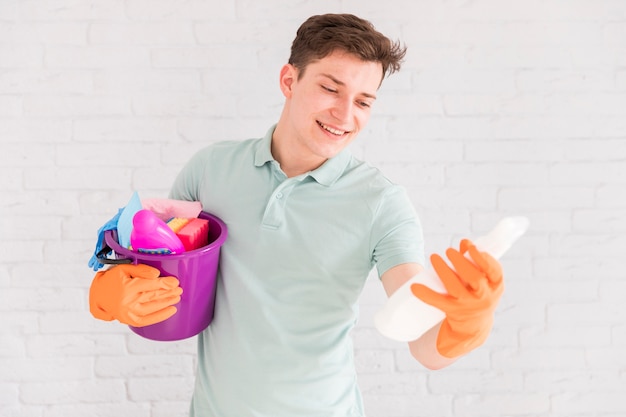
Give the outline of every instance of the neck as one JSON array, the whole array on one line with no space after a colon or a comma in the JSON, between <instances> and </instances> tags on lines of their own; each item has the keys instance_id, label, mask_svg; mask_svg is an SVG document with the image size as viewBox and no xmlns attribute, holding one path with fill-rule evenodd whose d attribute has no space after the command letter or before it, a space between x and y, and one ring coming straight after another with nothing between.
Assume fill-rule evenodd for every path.
<instances>
[{"instance_id":1,"label":"neck","mask_svg":"<svg viewBox=\"0 0 626 417\"><path fill-rule=\"evenodd\" d=\"M272 136L271 147L271 153L275 160L279 163L282 170L289 178L297 176L313 170L324 164L325 160L317 156L300 150L297 142L296 144L289 140L294 134L285 127L285 124L279 121Z\"/></svg>"}]
</instances>

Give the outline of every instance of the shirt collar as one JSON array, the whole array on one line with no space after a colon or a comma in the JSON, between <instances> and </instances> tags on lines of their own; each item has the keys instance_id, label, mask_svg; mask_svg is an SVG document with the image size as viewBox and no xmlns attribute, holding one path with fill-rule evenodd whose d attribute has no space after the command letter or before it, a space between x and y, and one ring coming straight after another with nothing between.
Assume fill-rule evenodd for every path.
<instances>
[{"instance_id":1,"label":"shirt collar","mask_svg":"<svg viewBox=\"0 0 626 417\"><path fill-rule=\"evenodd\" d=\"M308 175L315 179L319 183L327 187L333 185L343 174L351 159L351 154L346 148L334 157L329 159L323 164L315 170L309 172ZM259 142L256 149L254 162L256 167L260 167L275 160L271 153L271 142L273 133L277 125L273 125Z\"/></svg>"}]
</instances>

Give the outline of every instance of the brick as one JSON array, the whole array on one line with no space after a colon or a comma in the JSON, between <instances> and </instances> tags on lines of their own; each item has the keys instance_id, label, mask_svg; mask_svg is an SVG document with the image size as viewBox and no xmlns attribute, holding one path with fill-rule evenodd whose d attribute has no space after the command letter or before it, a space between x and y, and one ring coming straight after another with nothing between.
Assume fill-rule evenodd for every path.
<instances>
[{"instance_id":1,"label":"brick","mask_svg":"<svg viewBox=\"0 0 626 417\"><path fill-rule=\"evenodd\" d=\"M189 413L189 401L185 401L181 402L166 402L168 403L159 402L152 404L151 417L188 417Z\"/></svg>"},{"instance_id":2,"label":"brick","mask_svg":"<svg viewBox=\"0 0 626 417\"><path fill-rule=\"evenodd\" d=\"M21 289L11 288L0 293L0 311L29 311L42 309L47 310L67 310L79 308L82 304L82 291L73 289L51 288L43 288Z\"/></svg>"},{"instance_id":3,"label":"brick","mask_svg":"<svg viewBox=\"0 0 626 417\"><path fill-rule=\"evenodd\" d=\"M23 112L22 108L23 98L17 95L13 96L0 96L0 114L6 117L13 117L22 116Z\"/></svg>"},{"instance_id":4,"label":"brick","mask_svg":"<svg viewBox=\"0 0 626 417\"><path fill-rule=\"evenodd\" d=\"M613 183L617 184L626 182L626 166L621 162L606 161L604 162L559 163L550 168L550 182L555 185L602 185L608 183Z\"/></svg>"},{"instance_id":5,"label":"brick","mask_svg":"<svg viewBox=\"0 0 626 417\"><path fill-rule=\"evenodd\" d=\"M506 293L515 294L515 299L528 300L533 300L534 302L550 304L554 303L571 301L582 302L586 301L591 302L597 300L599 296L599 289L600 283L598 279L591 279L569 282L564 288L564 283L558 280L554 281L534 281L531 286L526 278L517 279L517 272L510 268L512 273L507 275ZM505 263L504 259L501 263Z\"/></svg>"},{"instance_id":6,"label":"brick","mask_svg":"<svg viewBox=\"0 0 626 417\"><path fill-rule=\"evenodd\" d=\"M2 137L4 143L17 143L21 144L30 143L58 143L69 142L71 139L71 122L66 120L52 119L14 119L9 119L0 124L0 137Z\"/></svg>"},{"instance_id":7,"label":"brick","mask_svg":"<svg viewBox=\"0 0 626 417\"><path fill-rule=\"evenodd\" d=\"M532 210L538 210L554 212L566 212L570 210L572 206L583 208L589 208L594 206L595 198L595 190L591 187L572 186L562 187L550 187L542 185L540 180L534 184L530 183L535 181L530 180L529 183L519 185L529 185L526 187L507 187L500 190L498 194L498 206L504 209L521 211ZM544 172L549 168L544 167Z\"/></svg>"},{"instance_id":8,"label":"brick","mask_svg":"<svg viewBox=\"0 0 626 417\"><path fill-rule=\"evenodd\" d=\"M286 21L282 19L264 19L252 26L247 22L243 21L210 21L202 20L195 22L193 27L195 36L199 44L232 44L238 47L253 44L269 44L280 42L281 39L290 38L294 35L297 27L292 20Z\"/></svg>"},{"instance_id":9,"label":"brick","mask_svg":"<svg viewBox=\"0 0 626 417\"><path fill-rule=\"evenodd\" d=\"M24 191L3 196L2 207L2 214L19 217L25 216L26 220L31 216L37 216L44 213L48 216L79 215L79 207L77 199L77 194L73 192L55 191Z\"/></svg>"},{"instance_id":10,"label":"brick","mask_svg":"<svg viewBox=\"0 0 626 417\"><path fill-rule=\"evenodd\" d=\"M596 302L592 303L579 303L572 302L568 303L555 303L548 306L547 311L548 324L561 325L575 323L581 326L586 325L590 326L597 325L607 325L614 324L616 325L621 323L626 312L626 307L616 304L609 304Z\"/></svg>"},{"instance_id":11,"label":"brick","mask_svg":"<svg viewBox=\"0 0 626 417\"><path fill-rule=\"evenodd\" d=\"M127 69L120 69L112 68L93 72L93 87L94 91L108 94L127 94L131 92L139 93L158 92L173 92L177 93L188 92L197 92L202 90L202 80L201 76L197 71L193 70L182 69L174 71L168 70L151 70L151 71Z\"/></svg>"},{"instance_id":12,"label":"brick","mask_svg":"<svg viewBox=\"0 0 626 417\"><path fill-rule=\"evenodd\" d=\"M430 416L451 417L455 415L452 410L451 399L451 395L435 395L423 392L417 395L391 394L383 394L366 396L364 399L365 408L369 415L374 416L415 417L426 417Z\"/></svg>"},{"instance_id":13,"label":"brick","mask_svg":"<svg viewBox=\"0 0 626 417\"><path fill-rule=\"evenodd\" d=\"M91 46L55 45L46 49L46 66L53 69L87 69L114 68L150 68L150 52L147 47L126 45L122 46Z\"/></svg>"},{"instance_id":14,"label":"brick","mask_svg":"<svg viewBox=\"0 0 626 417\"><path fill-rule=\"evenodd\" d=\"M41 263L43 260L43 251L44 241L6 241L2 240L0 243L0 263L30 262Z\"/></svg>"},{"instance_id":15,"label":"brick","mask_svg":"<svg viewBox=\"0 0 626 417\"><path fill-rule=\"evenodd\" d=\"M22 358L0 358L1 369L3 369L3 377L4 381L10 381L29 382L72 381L79 379L86 379L90 377L93 371L92 367L93 361L89 358L48 358L44 359Z\"/></svg>"},{"instance_id":16,"label":"brick","mask_svg":"<svg viewBox=\"0 0 626 417\"><path fill-rule=\"evenodd\" d=\"M450 69L442 71L426 69L415 76L415 86L420 92L437 93L448 93L452 92L459 93L472 93L479 92L483 94L502 94L513 93L515 90L515 75L511 72L507 71L479 70L466 70L462 71Z\"/></svg>"},{"instance_id":17,"label":"brick","mask_svg":"<svg viewBox=\"0 0 626 417\"><path fill-rule=\"evenodd\" d=\"M123 401L126 397L126 389L123 380L109 380L103 379L98 381L90 380L81 380L60 382L54 381L40 383L32 382L21 384L20 397L21 402L25 404L44 405L59 404L88 403L109 403L117 401Z\"/></svg>"},{"instance_id":18,"label":"brick","mask_svg":"<svg viewBox=\"0 0 626 417\"><path fill-rule=\"evenodd\" d=\"M18 384L1 382L0 385L0 411L2 411L3 407L10 406L10 405L15 406L19 404L18 397L18 390L19 386Z\"/></svg>"},{"instance_id":19,"label":"brick","mask_svg":"<svg viewBox=\"0 0 626 417\"><path fill-rule=\"evenodd\" d=\"M617 346L626 346L626 326L622 325L617 325L619 326L614 326L612 331L614 344Z\"/></svg>"},{"instance_id":20,"label":"brick","mask_svg":"<svg viewBox=\"0 0 626 417\"><path fill-rule=\"evenodd\" d=\"M24 342L21 337L14 334L8 334L4 333L0 335L0 357L25 357L25 347ZM1 404L1 398L0 401Z\"/></svg>"},{"instance_id":21,"label":"brick","mask_svg":"<svg viewBox=\"0 0 626 417\"><path fill-rule=\"evenodd\" d=\"M551 401L553 411L560 413L595 413L614 413L618 415L626 412L626 404L619 393L604 393L590 392L592 393L579 392L573 393L569 392L555 395Z\"/></svg>"},{"instance_id":22,"label":"brick","mask_svg":"<svg viewBox=\"0 0 626 417\"><path fill-rule=\"evenodd\" d=\"M506 162L521 162L532 161L536 162L551 161L557 161L563 158L563 150L564 144L558 141L514 140L494 140L490 141L473 141L464 145L464 156L465 160L473 162L487 162L491 161Z\"/></svg>"},{"instance_id":23,"label":"brick","mask_svg":"<svg viewBox=\"0 0 626 417\"><path fill-rule=\"evenodd\" d=\"M613 370L617 368L619 369L623 368L626 361L626 358L617 354L622 349L619 347L608 346L606 347L591 347L587 349L586 357L591 367L597 370Z\"/></svg>"},{"instance_id":24,"label":"brick","mask_svg":"<svg viewBox=\"0 0 626 417\"><path fill-rule=\"evenodd\" d=\"M10 143L3 146L2 152L0 155L0 164L4 167L20 167L22 168L31 167L54 166L55 162L54 157L55 157L54 146L45 144L32 144L28 143L24 144Z\"/></svg>"},{"instance_id":25,"label":"brick","mask_svg":"<svg viewBox=\"0 0 626 417\"><path fill-rule=\"evenodd\" d=\"M65 334L45 334L31 335L25 339L28 356L34 358L84 357L90 357L104 355L117 355L122 356L126 353L124 336L110 334L97 334L91 325L91 332L86 333L86 328L82 330L83 334L71 334L76 327L72 327L68 326L65 330ZM121 375L112 375L115 376L121 377Z\"/></svg>"},{"instance_id":26,"label":"brick","mask_svg":"<svg viewBox=\"0 0 626 417\"><path fill-rule=\"evenodd\" d=\"M529 328L520 330L520 346L525 347L542 348L540 347L552 348L565 347L570 348L575 347L586 348L608 346L611 344L611 329L608 325L604 326L589 326L577 324L568 325L548 326L545 328Z\"/></svg>"},{"instance_id":27,"label":"brick","mask_svg":"<svg viewBox=\"0 0 626 417\"><path fill-rule=\"evenodd\" d=\"M172 44L176 45L185 44L192 44L195 42L193 30L193 23L188 21L134 21L132 22L108 23L100 22L93 23L89 28L89 38L90 44L95 45L103 44L122 45L132 44L139 45L165 45Z\"/></svg>"},{"instance_id":28,"label":"brick","mask_svg":"<svg viewBox=\"0 0 626 417\"><path fill-rule=\"evenodd\" d=\"M235 17L235 4L227 4L217 7L212 3L199 0L188 1L183 4L175 4L166 0L131 0L124 3L127 16L133 20L149 20L153 21L166 20L206 20L219 22L225 20L233 20Z\"/></svg>"},{"instance_id":29,"label":"brick","mask_svg":"<svg viewBox=\"0 0 626 417\"><path fill-rule=\"evenodd\" d=\"M70 167L66 168L41 168L28 170L25 174L24 184L27 189L36 190L48 190L52 189L71 190L75 190L86 189L103 182L110 182L116 184L128 184L130 179L131 172L131 168L125 168L111 169L103 176L102 168L98 167L85 167L75 168Z\"/></svg>"},{"instance_id":30,"label":"brick","mask_svg":"<svg viewBox=\"0 0 626 417\"><path fill-rule=\"evenodd\" d=\"M530 372L525 375L526 389L541 392L553 394L560 394L566 392L588 392L600 390L622 392L625 386L626 380L615 371L605 371L577 369L566 371L549 371L538 369Z\"/></svg>"},{"instance_id":31,"label":"brick","mask_svg":"<svg viewBox=\"0 0 626 417\"><path fill-rule=\"evenodd\" d=\"M159 355L140 354L142 355L122 356L102 356L96 359L95 366L95 372L98 377L110 378L121 377L152 377L156 378L160 377L185 376L192 375L194 370L192 356L188 355L175 355L171 354Z\"/></svg>"},{"instance_id":32,"label":"brick","mask_svg":"<svg viewBox=\"0 0 626 417\"><path fill-rule=\"evenodd\" d=\"M139 402L144 401L188 401L191 396L194 382L193 377L190 375L186 377L162 377L158 379L150 378L130 378L128 381L128 391L129 399Z\"/></svg>"},{"instance_id":33,"label":"brick","mask_svg":"<svg viewBox=\"0 0 626 417\"><path fill-rule=\"evenodd\" d=\"M614 83L613 74L605 69L573 68L575 69L535 68L527 68L519 71L516 76L516 84L521 92L531 92L539 94L546 91L560 93L564 92L568 93L581 92L612 91ZM584 49L597 49L595 48L587 48L580 46ZM563 97L559 95L556 97Z\"/></svg>"},{"instance_id":34,"label":"brick","mask_svg":"<svg viewBox=\"0 0 626 417\"><path fill-rule=\"evenodd\" d=\"M154 144L155 143L168 142L177 137L175 121L167 118L142 118L138 119L114 118L109 119L103 118L93 118L89 119L80 119L74 122L73 138L80 142L94 142L99 144L106 143L109 147L122 146L127 142L136 143L142 142Z\"/></svg>"},{"instance_id":35,"label":"brick","mask_svg":"<svg viewBox=\"0 0 626 417\"><path fill-rule=\"evenodd\" d=\"M472 182L486 185L498 185L502 186L506 185L525 186L539 184L548 176L549 168L545 165L531 162L502 164L491 162L492 163L451 164L446 167L446 183L454 185L461 185L467 183L470 177Z\"/></svg>"},{"instance_id":36,"label":"brick","mask_svg":"<svg viewBox=\"0 0 626 417\"><path fill-rule=\"evenodd\" d=\"M25 115L56 117L62 118L69 117L92 116L116 116L131 115L130 99L116 96L29 96L24 99L23 107Z\"/></svg>"},{"instance_id":37,"label":"brick","mask_svg":"<svg viewBox=\"0 0 626 417\"><path fill-rule=\"evenodd\" d=\"M19 170L8 168L0 168L0 190L9 191L14 191L21 190L23 186L23 170ZM2 202L3 208L5 207L6 202Z\"/></svg>"},{"instance_id":38,"label":"brick","mask_svg":"<svg viewBox=\"0 0 626 417\"><path fill-rule=\"evenodd\" d=\"M15 45L6 45L0 44L0 68L4 69L7 68L11 69L22 68L28 69L31 68L38 68L42 67L44 59L44 50L42 46L38 45L23 45L19 46Z\"/></svg>"},{"instance_id":39,"label":"brick","mask_svg":"<svg viewBox=\"0 0 626 417\"><path fill-rule=\"evenodd\" d=\"M71 262L79 262L83 265L87 265L86 264L93 254L95 243L92 239L87 240L78 240L62 239L62 240L46 243L43 249L43 255L46 263L53 265L55 264L66 265ZM86 268L84 270L87 274L91 274L90 270Z\"/></svg>"},{"instance_id":40,"label":"brick","mask_svg":"<svg viewBox=\"0 0 626 417\"><path fill-rule=\"evenodd\" d=\"M478 394L472 395L464 395L459 398L455 398L453 405L455 415L474 416L482 416L488 413L494 413L495 415L520 416L531 415L536 416L550 411L551 407L551 399L547 394L541 393L511 393L509 394L494 394L487 396Z\"/></svg>"},{"instance_id":41,"label":"brick","mask_svg":"<svg viewBox=\"0 0 626 417\"><path fill-rule=\"evenodd\" d=\"M603 139L600 143L597 139L593 140L581 139L568 140L564 152L565 159L572 161L579 161L583 162L590 161L602 161L606 162L623 160L626 156L626 139ZM623 106L617 108L626 108L626 102Z\"/></svg>"},{"instance_id":42,"label":"brick","mask_svg":"<svg viewBox=\"0 0 626 417\"><path fill-rule=\"evenodd\" d=\"M114 336L121 338L130 333L128 326L123 325L116 321L107 322L95 319L90 313L87 306L88 298L86 290L80 299L85 305L83 308L65 311L50 311L42 315L39 320L40 326L40 334L44 335L91 334L100 337L100 336L113 337L114 343L119 343Z\"/></svg>"},{"instance_id":43,"label":"brick","mask_svg":"<svg viewBox=\"0 0 626 417\"><path fill-rule=\"evenodd\" d=\"M8 218L0 218L0 234L4 239L11 240L23 240L48 239L57 239L61 237L61 219L55 217L42 215L42 216L23 217L17 222Z\"/></svg>"},{"instance_id":44,"label":"brick","mask_svg":"<svg viewBox=\"0 0 626 417\"><path fill-rule=\"evenodd\" d=\"M15 70L8 70L0 72L0 87L4 94L43 94L66 93L90 93L93 89L93 76L89 71L71 70L56 70L31 68L33 69ZM50 123L54 122L58 123L62 122L68 124L68 121L51 120Z\"/></svg>"},{"instance_id":45,"label":"brick","mask_svg":"<svg viewBox=\"0 0 626 417\"><path fill-rule=\"evenodd\" d=\"M471 373L460 370L459 371L439 372L435 372L428 376L428 384L429 392L436 394L452 394L456 395L473 394L480 394L486 391L496 395L500 395L511 392L522 392L524 379L521 373L506 371L507 372L487 370Z\"/></svg>"},{"instance_id":46,"label":"brick","mask_svg":"<svg viewBox=\"0 0 626 417\"><path fill-rule=\"evenodd\" d=\"M162 195L166 195L174 179L180 170L180 167L169 167L160 169L155 167L156 168L144 168L135 170L132 179L133 186L137 189L148 190L157 190Z\"/></svg>"},{"instance_id":47,"label":"brick","mask_svg":"<svg viewBox=\"0 0 626 417\"><path fill-rule=\"evenodd\" d=\"M174 94L170 93L166 95L160 94L144 94L140 97L133 100L133 107L134 113L140 116L148 116L169 117L177 115L184 117L197 117L207 115L214 117L228 117L235 113L236 102L232 97L214 96L204 95L191 93L187 94Z\"/></svg>"},{"instance_id":48,"label":"brick","mask_svg":"<svg viewBox=\"0 0 626 417\"><path fill-rule=\"evenodd\" d=\"M161 69L197 68L198 69L207 67L224 69L229 68L257 68L256 61L250 59L251 56L255 56L257 49L253 46L243 46L235 51L233 48L225 46L211 46L207 47L168 48L164 47L156 48L151 51L151 64L154 68Z\"/></svg>"},{"instance_id":49,"label":"brick","mask_svg":"<svg viewBox=\"0 0 626 417\"><path fill-rule=\"evenodd\" d=\"M10 39L12 44L60 44L83 45L87 44L87 32L88 24L85 22L55 22L45 21L33 22L16 21L12 22L0 22L0 39Z\"/></svg>"},{"instance_id":50,"label":"brick","mask_svg":"<svg viewBox=\"0 0 626 417\"><path fill-rule=\"evenodd\" d=\"M4 417L43 417L44 407L40 406L30 406L14 405L4 407L0 406L0 411Z\"/></svg>"},{"instance_id":51,"label":"brick","mask_svg":"<svg viewBox=\"0 0 626 417\"><path fill-rule=\"evenodd\" d=\"M626 184L605 184L597 187L596 198L597 203L599 207L604 208L613 208L626 207Z\"/></svg>"},{"instance_id":52,"label":"brick","mask_svg":"<svg viewBox=\"0 0 626 417\"><path fill-rule=\"evenodd\" d=\"M132 416L135 417L152 417L151 412L151 407L149 403L138 403L127 400L110 403L92 403L94 404L83 403L52 405L46 406L46 413L45 417L63 417L79 415L83 416L106 417Z\"/></svg>"},{"instance_id":53,"label":"brick","mask_svg":"<svg viewBox=\"0 0 626 417\"><path fill-rule=\"evenodd\" d=\"M120 0L116 0L105 2L94 1L80 2L70 2L63 0L51 0L42 5L28 2L20 6L20 16L25 20L38 20L49 21L62 20L67 21L85 19L115 19L124 17L124 2Z\"/></svg>"},{"instance_id":54,"label":"brick","mask_svg":"<svg viewBox=\"0 0 626 417\"><path fill-rule=\"evenodd\" d=\"M159 162L160 156L160 152L159 147L150 145L142 142L134 142L125 144L122 143L117 146L113 145L112 148L119 148L120 152L115 152L113 157L103 149L102 145L94 143L85 143L62 145L57 146L56 159L56 165L59 167L80 167L85 168L97 166L105 167L109 168L116 167L115 169L152 166ZM102 178L106 178L107 173L101 173Z\"/></svg>"},{"instance_id":55,"label":"brick","mask_svg":"<svg viewBox=\"0 0 626 417\"><path fill-rule=\"evenodd\" d=\"M574 212L572 221L574 230L579 232L600 233L611 233L626 232L626 219L624 215L624 211L619 209L611 210L598 210L586 209L584 210L578 210Z\"/></svg>"},{"instance_id":56,"label":"brick","mask_svg":"<svg viewBox=\"0 0 626 417\"><path fill-rule=\"evenodd\" d=\"M492 362L494 367L498 369L510 370L531 369L558 370L569 370L575 367L581 368L585 366L585 355L583 349L565 348L543 348L527 348L523 350L511 349L502 349L492 353Z\"/></svg>"}]
</instances>

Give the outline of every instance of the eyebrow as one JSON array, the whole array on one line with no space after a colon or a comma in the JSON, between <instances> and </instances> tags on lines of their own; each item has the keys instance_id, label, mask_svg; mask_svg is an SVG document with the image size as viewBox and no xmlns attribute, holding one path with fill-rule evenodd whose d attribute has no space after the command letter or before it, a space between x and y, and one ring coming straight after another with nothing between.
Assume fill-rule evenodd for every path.
<instances>
[{"instance_id":1,"label":"eyebrow","mask_svg":"<svg viewBox=\"0 0 626 417\"><path fill-rule=\"evenodd\" d=\"M342 86L346 86L345 82L342 81L333 76L333 75L325 73L322 73L321 76L328 78L336 84ZM364 92L360 93L366 97L371 99L376 100L376 95Z\"/></svg>"}]
</instances>

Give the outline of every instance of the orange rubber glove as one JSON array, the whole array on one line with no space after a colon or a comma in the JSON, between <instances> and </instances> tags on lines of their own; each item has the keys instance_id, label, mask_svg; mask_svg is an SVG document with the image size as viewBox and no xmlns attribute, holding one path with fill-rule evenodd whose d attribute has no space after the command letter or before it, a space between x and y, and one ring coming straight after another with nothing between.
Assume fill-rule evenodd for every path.
<instances>
[{"instance_id":1,"label":"orange rubber glove","mask_svg":"<svg viewBox=\"0 0 626 417\"><path fill-rule=\"evenodd\" d=\"M439 255L431 255L431 262L434 269L446 288L448 294L440 294L421 284L414 284L410 287L414 295L423 301L445 312L446 316L441 325L437 340L437 349L442 356L453 358L463 355L484 343L490 333L493 323L495 310L504 289L502 269L500 263L486 252L480 252L469 240L465 239L460 243L460 252L450 247L445 253L455 269L450 268ZM468 260L463 254L468 252L472 260Z\"/></svg>"},{"instance_id":2,"label":"orange rubber glove","mask_svg":"<svg viewBox=\"0 0 626 417\"><path fill-rule=\"evenodd\" d=\"M182 289L179 285L179 281L174 277L159 277L161 271L148 265L140 265L122 264L96 274L92 282L89 295L90 311L95 318L107 321L116 319L122 323L137 327L142 327L163 321L175 314L177 309L173 306L181 300Z\"/></svg>"}]
</instances>

